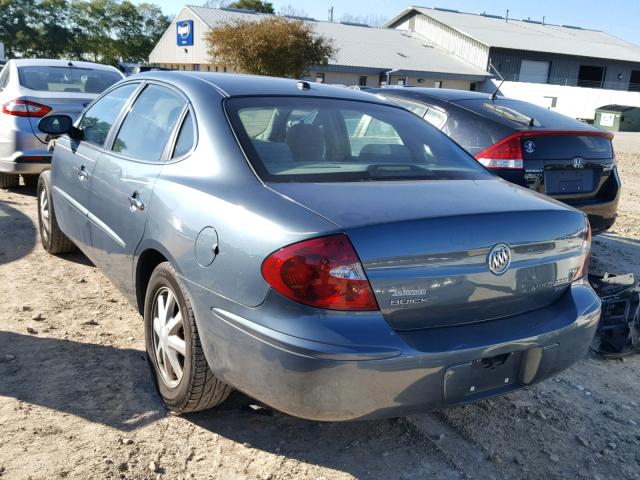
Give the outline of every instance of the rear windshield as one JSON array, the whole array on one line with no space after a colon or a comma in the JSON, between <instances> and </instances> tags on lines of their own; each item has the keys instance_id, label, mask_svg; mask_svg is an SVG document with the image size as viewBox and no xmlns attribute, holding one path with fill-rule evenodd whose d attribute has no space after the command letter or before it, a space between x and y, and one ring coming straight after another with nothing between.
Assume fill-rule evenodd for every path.
<instances>
[{"instance_id":1,"label":"rear windshield","mask_svg":"<svg viewBox=\"0 0 640 480\"><path fill-rule=\"evenodd\" d=\"M459 100L454 102L484 116L501 121L505 124L509 124L514 126L537 127L541 127L549 129L568 129L573 130L590 128L583 123L573 118L561 114L555 111L526 102L512 99L497 98L496 100L484 99L479 99Z\"/></svg>"},{"instance_id":2,"label":"rear windshield","mask_svg":"<svg viewBox=\"0 0 640 480\"><path fill-rule=\"evenodd\" d=\"M121 75L114 71L69 67L39 66L24 66L18 68L19 81L22 86L29 89L38 91L98 94L118 81L122 79Z\"/></svg>"},{"instance_id":3,"label":"rear windshield","mask_svg":"<svg viewBox=\"0 0 640 480\"><path fill-rule=\"evenodd\" d=\"M364 102L322 98L278 97L246 97L227 100L226 107L233 127L253 167L263 180L277 182L338 182L392 180L452 179L472 179L493 178L477 162L445 135L414 115L400 108Z\"/></svg>"}]
</instances>

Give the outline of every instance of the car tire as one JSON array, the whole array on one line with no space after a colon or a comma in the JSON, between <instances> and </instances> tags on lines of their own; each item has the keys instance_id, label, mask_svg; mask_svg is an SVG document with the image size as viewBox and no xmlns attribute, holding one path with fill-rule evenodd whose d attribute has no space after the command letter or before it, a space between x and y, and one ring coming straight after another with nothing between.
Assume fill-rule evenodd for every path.
<instances>
[{"instance_id":1,"label":"car tire","mask_svg":"<svg viewBox=\"0 0 640 480\"><path fill-rule=\"evenodd\" d=\"M22 175L23 183L24 181L25 186L29 188L33 188L37 187L39 180L39 176L37 175Z\"/></svg>"},{"instance_id":2,"label":"car tire","mask_svg":"<svg viewBox=\"0 0 640 480\"><path fill-rule=\"evenodd\" d=\"M11 188L19 186L19 175L3 173L0 173L0 188Z\"/></svg>"},{"instance_id":3,"label":"car tire","mask_svg":"<svg viewBox=\"0 0 640 480\"><path fill-rule=\"evenodd\" d=\"M38 210L38 219L41 243L45 251L51 254L66 253L74 252L78 249L73 242L60 230L56 219L51 196L50 175L50 171L45 171L39 176L37 186Z\"/></svg>"},{"instance_id":4,"label":"car tire","mask_svg":"<svg viewBox=\"0 0 640 480\"><path fill-rule=\"evenodd\" d=\"M180 414L207 409L222 403L231 392L232 388L217 378L210 369L204 354L189 296L173 267L169 262L163 262L156 267L151 276L146 293L144 308L145 341L148 358L160 396L173 414Z\"/></svg>"}]
</instances>

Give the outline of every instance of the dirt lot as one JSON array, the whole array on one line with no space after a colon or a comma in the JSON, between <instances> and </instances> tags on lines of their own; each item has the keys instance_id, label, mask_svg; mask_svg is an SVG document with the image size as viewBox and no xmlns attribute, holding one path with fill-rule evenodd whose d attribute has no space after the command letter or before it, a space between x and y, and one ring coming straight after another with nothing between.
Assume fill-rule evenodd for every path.
<instances>
[{"instance_id":1,"label":"dirt lot","mask_svg":"<svg viewBox=\"0 0 640 480\"><path fill-rule=\"evenodd\" d=\"M218 410L178 417L168 415L155 394L143 352L143 335L140 317L98 270L79 254L56 257L45 254L37 241L35 193L22 188L0 192L0 391L0 478L4 479L107 478L325 479L370 478L385 479L538 478L640 479L640 356L608 362L591 354L557 378L503 397L469 406L395 420L332 424L304 421L264 408L253 408L253 400L237 392ZM625 185L619 220L612 232L595 238L592 269L640 273L640 153L640 136L626 138L618 153L620 172Z\"/></svg>"}]
</instances>

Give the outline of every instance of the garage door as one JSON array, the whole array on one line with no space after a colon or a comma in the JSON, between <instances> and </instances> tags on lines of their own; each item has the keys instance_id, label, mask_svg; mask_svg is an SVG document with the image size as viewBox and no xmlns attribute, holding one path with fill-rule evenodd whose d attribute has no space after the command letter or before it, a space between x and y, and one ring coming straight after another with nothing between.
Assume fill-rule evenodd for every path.
<instances>
[{"instance_id":1,"label":"garage door","mask_svg":"<svg viewBox=\"0 0 640 480\"><path fill-rule=\"evenodd\" d=\"M549 76L550 62L542 61L522 60L520 70L519 81L523 82L540 83L547 83Z\"/></svg>"}]
</instances>

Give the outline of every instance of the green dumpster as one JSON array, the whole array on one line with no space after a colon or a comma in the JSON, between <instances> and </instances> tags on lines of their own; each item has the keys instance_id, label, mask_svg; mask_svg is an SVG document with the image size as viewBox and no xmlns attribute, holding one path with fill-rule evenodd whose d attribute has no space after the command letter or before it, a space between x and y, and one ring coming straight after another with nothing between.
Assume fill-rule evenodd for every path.
<instances>
[{"instance_id":1,"label":"green dumpster","mask_svg":"<svg viewBox=\"0 0 640 480\"><path fill-rule=\"evenodd\" d=\"M594 126L604 130L615 131L621 131L636 132L640 131L640 107L620 105L609 105L597 108L595 112Z\"/></svg>"}]
</instances>

